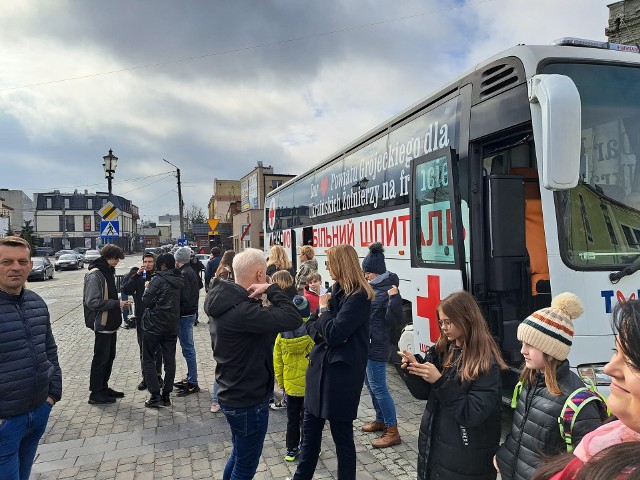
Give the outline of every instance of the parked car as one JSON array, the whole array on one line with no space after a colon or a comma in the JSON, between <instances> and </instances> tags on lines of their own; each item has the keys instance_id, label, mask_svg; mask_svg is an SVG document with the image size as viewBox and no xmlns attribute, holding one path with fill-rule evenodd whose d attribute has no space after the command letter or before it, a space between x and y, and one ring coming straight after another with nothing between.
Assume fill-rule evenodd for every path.
<instances>
[{"instance_id":1,"label":"parked car","mask_svg":"<svg viewBox=\"0 0 640 480\"><path fill-rule=\"evenodd\" d=\"M72 269L76 270L79 269L84 268L84 263L82 259L74 253L70 254L62 254L57 261L55 265L55 271L66 269L67 270Z\"/></svg>"},{"instance_id":2,"label":"parked car","mask_svg":"<svg viewBox=\"0 0 640 480\"><path fill-rule=\"evenodd\" d=\"M97 250L87 250L84 254L84 260L87 264L88 263L100 257L100 252Z\"/></svg>"},{"instance_id":3,"label":"parked car","mask_svg":"<svg viewBox=\"0 0 640 480\"><path fill-rule=\"evenodd\" d=\"M70 254L77 255L77 252L73 251L75 250L72 250L63 249L56 252L55 253L55 258L56 260L60 258L60 256L66 254Z\"/></svg>"},{"instance_id":4,"label":"parked car","mask_svg":"<svg viewBox=\"0 0 640 480\"><path fill-rule=\"evenodd\" d=\"M209 259L211 258L210 255L206 254L196 254L195 256L202 264L205 268Z\"/></svg>"},{"instance_id":5,"label":"parked car","mask_svg":"<svg viewBox=\"0 0 640 480\"><path fill-rule=\"evenodd\" d=\"M87 250L89 250L89 248L85 247L77 247L73 249L73 250L82 255L84 255Z\"/></svg>"},{"instance_id":6,"label":"parked car","mask_svg":"<svg viewBox=\"0 0 640 480\"><path fill-rule=\"evenodd\" d=\"M155 255L162 253L160 249L161 248L152 247L148 247L144 249L144 254L151 253Z\"/></svg>"},{"instance_id":7,"label":"parked car","mask_svg":"<svg viewBox=\"0 0 640 480\"><path fill-rule=\"evenodd\" d=\"M36 257L32 259L33 265L28 277L29 280L39 279L44 281L48 279L54 277L54 266L51 262L47 257Z\"/></svg>"},{"instance_id":8,"label":"parked car","mask_svg":"<svg viewBox=\"0 0 640 480\"><path fill-rule=\"evenodd\" d=\"M51 247L36 247L35 251L35 255L38 256L52 256L55 254L55 250Z\"/></svg>"}]
</instances>

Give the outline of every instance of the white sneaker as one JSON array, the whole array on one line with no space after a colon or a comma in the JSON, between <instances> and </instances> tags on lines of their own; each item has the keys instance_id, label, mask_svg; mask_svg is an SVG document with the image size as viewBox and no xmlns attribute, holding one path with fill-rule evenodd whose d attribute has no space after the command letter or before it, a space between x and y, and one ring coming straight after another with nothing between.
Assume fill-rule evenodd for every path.
<instances>
[{"instance_id":1,"label":"white sneaker","mask_svg":"<svg viewBox=\"0 0 640 480\"><path fill-rule=\"evenodd\" d=\"M220 405L217 403L212 403L211 406L210 410L212 413L216 413L220 411Z\"/></svg>"}]
</instances>

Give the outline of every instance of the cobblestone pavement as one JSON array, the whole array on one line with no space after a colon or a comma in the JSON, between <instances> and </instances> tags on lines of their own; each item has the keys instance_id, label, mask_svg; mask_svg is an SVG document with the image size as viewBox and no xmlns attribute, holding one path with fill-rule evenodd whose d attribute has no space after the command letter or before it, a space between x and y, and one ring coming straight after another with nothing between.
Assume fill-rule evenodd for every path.
<instances>
[{"instance_id":1,"label":"cobblestone pavement","mask_svg":"<svg viewBox=\"0 0 640 480\"><path fill-rule=\"evenodd\" d=\"M210 413L214 369L208 325L201 322L194 330L201 392L184 398L172 397L173 406L159 409L146 409L143 404L149 393L135 389L141 379L135 330L119 330L118 335L117 354L111 379L111 388L124 391L125 397L110 405L88 405L88 377L93 345L93 333L84 326L81 302L82 280L84 272L59 272L52 281L33 283L29 286L42 295L50 306L54 334L58 345L64 385L63 398L53 409L47 430L41 442L32 473L32 479L93 478L97 479L220 478L231 449L230 431L222 413ZM373 449L370 443L376 436L359 431L360 427L375 417L371 401L365 386L362 393L358 418L354 423L358 479L415 479L416 475L418 426L424 409L424 402L416 400L411 396L393 368L388 368L388 382L397 406L399 429L402 439L401 445L383 449ZM284 462L285 446L286 410L270 411L269 428L255 479L283 479L294 472L297 462ZM322 452L314 479L336 478L337 463L334 445L327 425L324 433ZM186 365L178 347L177 356L177 379L186 372ZM118 269L119 275L138 262L128 257ZM200 320L208 320L201 311Z\"/></svg>"}]
</instances>

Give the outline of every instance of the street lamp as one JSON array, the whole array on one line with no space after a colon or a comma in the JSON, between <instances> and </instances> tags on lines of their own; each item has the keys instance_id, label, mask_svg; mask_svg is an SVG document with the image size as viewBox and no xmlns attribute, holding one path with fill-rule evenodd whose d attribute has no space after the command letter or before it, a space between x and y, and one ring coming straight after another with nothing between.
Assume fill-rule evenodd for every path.
<instances>
[{"instance_id":1,"label":"street lamp","mask_svg":"<svg viewBox=\"0 0 640 480\"><path fill-rule=\"evenodd\" d=\"M116 169L118 157L114 156L112 151L110 148L108 155L103 157L104 162L103 165L105 176L108 180L108 193L110 199L112 192L112 183L113 175Z\"/></svg>"}]
</instances>

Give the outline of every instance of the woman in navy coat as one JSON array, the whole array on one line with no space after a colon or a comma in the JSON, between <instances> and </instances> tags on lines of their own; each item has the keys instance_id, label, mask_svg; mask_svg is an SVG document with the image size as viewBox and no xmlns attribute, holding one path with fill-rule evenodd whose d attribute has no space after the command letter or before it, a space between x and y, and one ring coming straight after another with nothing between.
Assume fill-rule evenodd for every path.
<instances>
[{"instance_id":1,"label":"woman in navy coat","mask_svg":"<svg viewBox=\"0 0 640 480\"><path fill-rule=\"evenodd\" d=\"M356 454L353 433L353 421L356 417L367 365L369 342L369 321L371 301L374 295L371 287L364 277L355 249L349 245L339 245L327 250L327 266L331 277L335 282L330 293L321 295L319 301L319 313L317 320L306 322L308 334L317 342L310 353L310 361L306 374L305 410L303 424L304 433L299 464L293 480L307 480L313 478L321 446L322 433L326 420L330 421L331 434L336 446L338 465L338 479L347 480L356 479Z\"/></svg>"}]
</instances>

